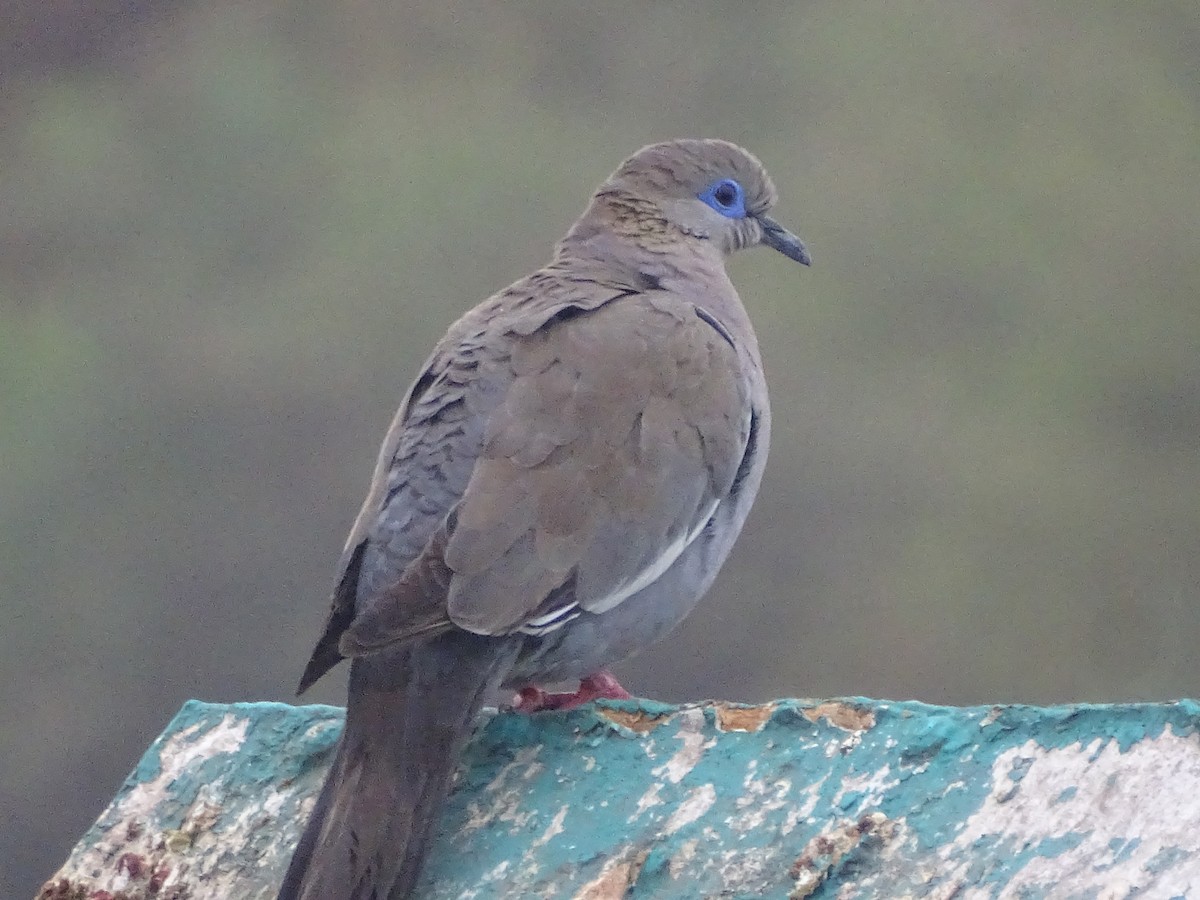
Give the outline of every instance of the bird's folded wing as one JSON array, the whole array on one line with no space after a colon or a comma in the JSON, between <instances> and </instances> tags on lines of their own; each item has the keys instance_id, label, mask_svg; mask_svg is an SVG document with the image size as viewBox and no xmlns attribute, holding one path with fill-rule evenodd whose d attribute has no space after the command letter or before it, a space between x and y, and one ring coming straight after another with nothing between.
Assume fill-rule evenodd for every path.
<instances>
[{"instance_id":1,"label":"bird's folded wing","mask_svg":"<svg viewBox=\"0 0 1200 900\"><path fill-rule=\"evenodd\" d=\"M749 386L730 336L692 303L662 292L626 295L591 310L565 308L528 334L508 333L512 380L488 418L481 449L461 499L392 592L361 605L341 640L341 653L355 656L449 624L480 634L540 633L567 622L580 611L604 612L656 579L698 534L732 484L748 442L751 418Z\"/></svg>"},{"instance_id":2,"label":"bird's folded wing","mask_svg":"<svg viewBox=\"0 0 1200 900\"><path fill-rule=\"evenodd\" d=\"M344 657L356 655L411 637L451 626L445 608L446 591L432 591L436 582L450 578L443 568L442 551L457 507L482 449L484 425L516 378L511 361L512 346L528 335L637 292L641 288L607 272L596 278L544 269L516 283L459 318L436 347L398 409L381 448L369 490L345 545L325 626L300 682L301 693ZM356 622L354 634L346 632Z\"/></svg>"}]
</instances>

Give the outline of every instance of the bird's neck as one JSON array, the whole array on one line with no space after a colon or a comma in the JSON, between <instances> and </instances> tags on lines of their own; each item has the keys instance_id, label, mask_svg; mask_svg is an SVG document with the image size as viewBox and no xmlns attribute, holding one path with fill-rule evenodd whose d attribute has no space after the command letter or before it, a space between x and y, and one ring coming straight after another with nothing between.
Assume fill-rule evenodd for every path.
<instances>
[{"instance_id":1,"label":"bird's neck","mask_svg":"<svg viewBox=\"0 0 1200 900\"><path fill-rule=\"evenodd\" d=\"M634 284L656 283L683 288L689 281L708 285L728 283L725 267L725 254L717 245L685 233L665 217L660 207L650 201L623 192L613 191L599 193L556 248L554 266L581 269L599 268L634 278Z\"/></svg>"},{"instance_id":2,"label":"bird's neck","mask_svg":"<svg viewBox=\"0 0 1200 900\"><path fill-rule=\"evenodd\" d=\"M739 343L755 369L759 368L757 343L745 309L725 269L725 254L712 244L684 234L663 217L656 207L646 209L640 219L631 216L632 204L614 205L598 203L598 197L557 246L554 260L548 268L571 280L582 280L604 284L619 290L644 291L662 289L689 299L715 317L731 332L744 336Z\"/></svg>"}]
</instances>

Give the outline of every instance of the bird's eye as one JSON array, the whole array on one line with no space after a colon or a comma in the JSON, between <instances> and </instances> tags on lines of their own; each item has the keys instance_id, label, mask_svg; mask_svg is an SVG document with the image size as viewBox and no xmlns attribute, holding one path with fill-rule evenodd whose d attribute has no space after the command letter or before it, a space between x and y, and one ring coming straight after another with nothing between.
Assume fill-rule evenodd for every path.
<instances>
[{"instance_id":1,"label":"bird's eye","mask_svg":"<svg viewBox=\"0 0 1200 900\"><path fill-rule=\"evenodd\" d=\"M746 216L744 191L741 185L733 179L722 179L715 182L698 195L700 199L721 215L732 218L741 218Z\"/></svg>"}]
</instances>

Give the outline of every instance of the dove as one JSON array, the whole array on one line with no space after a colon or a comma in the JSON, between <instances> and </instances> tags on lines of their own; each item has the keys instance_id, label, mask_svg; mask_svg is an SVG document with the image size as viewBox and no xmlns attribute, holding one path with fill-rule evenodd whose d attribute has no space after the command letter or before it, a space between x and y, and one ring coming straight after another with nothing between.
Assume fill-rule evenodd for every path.
<instances>
[{"instance_id":1,"label":"dove","mask_svg":"<svg viewBox=\"0 0 1200 900\"><path fill-rule=\"evenodd\" d=\"M754 329L725 268L735 251L763 244L806 266L812 263L803 242L768 215L777 200L772 180L754 155L721 140L675 140L643 147L601 184L546 265L482 302L449 327L411 385L384 440L369 490L344 549L327 623L301 680L301 692L343 659L350 659L346 722L332 765L286 873L279 899L409 898L415 889L458 760L480 707L503 691L515 692L524 711L567 708L597 697L627 697L608 668L662 638L688 614L712 583L742 528L764 473L771 423L766 383ZM548 694L541 685L578 680L581 688L572 694Z\"/></svg>"}]
</instances>

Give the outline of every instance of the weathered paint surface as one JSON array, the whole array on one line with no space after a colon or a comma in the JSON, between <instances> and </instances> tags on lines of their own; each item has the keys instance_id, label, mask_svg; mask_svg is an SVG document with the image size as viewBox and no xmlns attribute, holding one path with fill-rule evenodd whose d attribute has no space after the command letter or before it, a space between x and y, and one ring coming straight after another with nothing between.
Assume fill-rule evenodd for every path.
<instances>
[{"instance_id":1,"label":"weathered paint surface","mask_svg":"<svg viewBox=\"0 0 1200 900\"><path fill-rule=\"evenodd\" d=\"M1200 706L1193 702L1112 706L946 708L853 699L823 702L787 700L756 707L710 704L676 707L645 701L612 702L564 714L489 714L470 746L422 892L430 898L769 898L1200 897ZM341 724L341 709L267 704L212 705L189 702L149 751L42 896L104 897L271 897L325 770Z\"/></svg>"}]
</instances>

